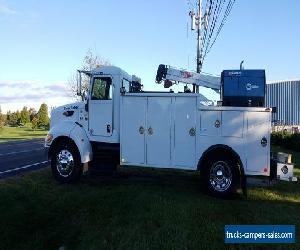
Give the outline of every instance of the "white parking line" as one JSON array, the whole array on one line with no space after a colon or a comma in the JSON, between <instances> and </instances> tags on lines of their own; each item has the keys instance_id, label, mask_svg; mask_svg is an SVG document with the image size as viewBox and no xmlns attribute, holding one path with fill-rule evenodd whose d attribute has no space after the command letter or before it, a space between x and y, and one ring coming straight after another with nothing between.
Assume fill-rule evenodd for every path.
<instances>
[{"instance_id":1,"label":"white parking line","mask_svg":"<svg viewBox=\"0 0 300 250\"><path fill-rule=\"evenodd\" d=\"M40 140L25 140L10 142L4 142L0 144L1 146L6 147L22 146L29 144L44 144L44 139Z\"/></svg>"},{"instance_id":2,"label":"white parking line","mask_svg":"<svg viewBox=\"0 0 300 250\"><path fill-rule=\"evenodd\" d=\"M44 162L35 163L30 165L26 165L21 167L16 167L18 168L11 169L4 171L0 172L0 174L4 174L13 172L25 169L36 166L43 164L48 163L48 161L42 161Z\"/></svg>"},{"instance_id":3,"label":"white parking line","mask_svg":"<svg viewBox=\"0 0 300 250\"><path fill-rule=\"evenodd\" d=\"M26 153L30 152L39 151L45 148L42 147L40 148L38 148L33 150L29 150L17 151L8 153L0 154L0 156L4 156L16 154L22 153Z\"/></svg>"}]
</instances>

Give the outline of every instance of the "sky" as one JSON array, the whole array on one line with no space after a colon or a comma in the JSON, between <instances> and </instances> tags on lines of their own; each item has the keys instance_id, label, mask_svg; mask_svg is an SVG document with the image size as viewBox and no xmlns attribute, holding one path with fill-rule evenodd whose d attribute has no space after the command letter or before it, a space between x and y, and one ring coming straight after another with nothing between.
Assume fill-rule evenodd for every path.
<instances>
[{"instance_id":1,"label":"sky","mask_svg":"<svg viewBox=\"0 0 300 250\"><path fill-rule=\"evenodd\" d=\"M39 1L35 0L0 0L0 105L3 111L20 109L25 106L38 108L41 103L46 102L51 108L72 101L68 81L77 69L81 68L82 62L86 52L90 49L96 54L128 72L140 76L146 89L160 90L160 86L155 83L156 71L159 63L192 70L196 69L196 35L187 29L190 22L188 14L190 8L185 0L123 0L112 0L108 1L92 0ZM300 0L236 0L231 13L214 46L204 62L203 71L218 75L225 69L237 69L242 59L246 69L265 69L268 82L290 79L300 79L300 69L299 65L300 53ZM217 98L208 90L202 90L208 97Z\"/></svg>"}]
</instances>

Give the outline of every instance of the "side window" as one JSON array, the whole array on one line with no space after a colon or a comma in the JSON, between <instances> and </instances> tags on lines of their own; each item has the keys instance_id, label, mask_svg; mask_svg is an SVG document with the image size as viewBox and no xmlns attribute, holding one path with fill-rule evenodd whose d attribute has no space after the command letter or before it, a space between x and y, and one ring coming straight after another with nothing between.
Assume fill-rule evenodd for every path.
<instances>
[{"instance_id":1,"label":"side window","mask_svg":"<svg viewBox=\"0 0 300 250\"><path fill-rule=\"evenodd\" d=\"M112 98L112 83L111 78L107 77L100 77L98 78L94 78L92 93L92 100L111 100Z\"/></svg>"},{"instance_id":2,"label":"side window","mask_svg":"<svg viewBox=\"0 0 300 250\"><path fill-rule=\"evenodd\" d=\"M123 81L123 87L125 88L126 92L130 92L130 81L129 81L124 78Z\"/></svg>"}]
</instances>

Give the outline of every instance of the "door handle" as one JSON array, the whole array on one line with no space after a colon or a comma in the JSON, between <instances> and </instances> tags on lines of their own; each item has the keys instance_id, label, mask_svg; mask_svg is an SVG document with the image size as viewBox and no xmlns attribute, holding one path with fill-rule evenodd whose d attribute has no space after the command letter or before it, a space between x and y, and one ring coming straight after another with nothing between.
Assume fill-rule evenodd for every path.
<instances>
[{"instance_id":1,"label":"door handle","mask_svg":"<svg viewBox=\"0 0 300 250\"><path fill-rule=\"evenodd\" d=\"M153 130L150 126L148 129L148 134L151 135L153 134Z\"/></svg>"},{"instance_id":2,"label":"door handle","mask_svg":"<svg viewBox=\"0 0 300 250\"><path fill-rule=\"evenodd\" d=\"M144 128L143 126L140 126L139 131L140 134L144 134L145 129Z\"/></svg>"},{"instance_id":3,"label":"door handle","mask_svg":"<svg viewBox=\"0 0 300 250\"><path fill-rule=\"evenodd\" d=\"M108 123L107 128L107 133L111 133L111 127Z\"/></svg>"},{"instance_id":4,"label":"door handle","mask_svg":"<svg viewBox=\"0 0 300 250\"><path fill-rule=\"evenodd\" d=\"M191 136L195 136L196 134L196 130L193 126L189 131L189 135Z\"/></svg>"}]
</instances>

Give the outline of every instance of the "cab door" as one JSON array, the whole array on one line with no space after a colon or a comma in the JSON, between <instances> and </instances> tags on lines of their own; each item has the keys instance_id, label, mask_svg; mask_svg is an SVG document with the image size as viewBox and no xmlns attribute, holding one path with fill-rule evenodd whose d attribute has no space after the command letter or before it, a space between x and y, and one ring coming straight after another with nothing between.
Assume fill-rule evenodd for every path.
<instances>
[{"instance_id":1,"label":"cab door","mask_svg":"<svg viewBox=\"0 0 300 250\"><path fill-rule=\"evenodd\" d=\"M100 76L92 78L92 88L90 92L89 109L89 131L90 135L95 136L103 136L108 137L112 135L113 126L112 122L113 108L113 102L112 98L113 94L112 76Z\"/></svg>"}]
</instances>

